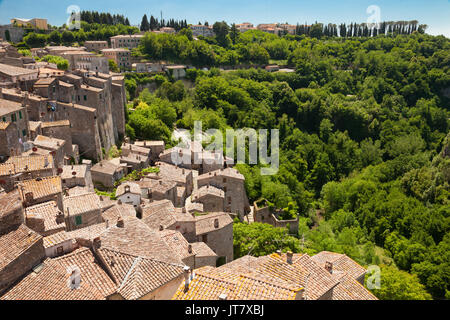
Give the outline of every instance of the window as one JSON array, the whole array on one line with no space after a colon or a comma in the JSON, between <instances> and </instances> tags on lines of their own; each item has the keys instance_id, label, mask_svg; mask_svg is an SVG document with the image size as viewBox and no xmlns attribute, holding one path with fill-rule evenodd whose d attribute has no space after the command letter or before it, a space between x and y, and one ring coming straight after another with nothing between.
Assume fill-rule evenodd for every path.
<instances>
[{"instance_id":1,"label":"window","mask_svg":"<svg viewBox=\"0 0 450 320\"><path fill-rule=\"evenodd\" d=\"M6 117L4 117L2 118L3 122L6 122Z\"/></svg>"},{"instance_id":2,"label":"window","mask_svg":"<svg viewBox=\"0 0 450 320\"><path fill-rule=\"evenodd\" d=\"M22 134L25 138L26 134L26 130L24 130L26 129L22 130Z\"/></svg>"},{"instance_id":3,"label":"window","mask_svg":"<svg viewBox=\"0 0 450 320\"><path fill-rule=\"evenodd\" d=\"M84 101L87 101L87 95L84 95Z\"/></svg>"},{"instance_id":4,"label":"window","mask_svg":"<svg viewBox=\"0 0 450 320\"><path fill-rule=\"evenodd\" d=\"M11 121L14 122L17 120L16 116L17 115L13 114L11 116Z\"/></svg>"},{"instance_id":5,"label":"window","mask_svg":"<svg viewBox=\"0 0 450 320\"><path fill-rule=\"evenodd\" d=\"M202 235L202 242L207 243L207 235L205 234L206 235Z\"/></svg>"},{"instance_id":6,"label":"window","mask_svg":"<svg viewBox=\"0 0 450 320\"><path fill-rule=\"evenodd\" d=\"M20 110L19 113L19 119L22 119L22 114Z\"/></svg>"},{"instance_id":7,"label":"window","mask_svg":"<svg viewBox=\"0 0 450 320\"><path fill-rule=\"evenodd\" d=\"M78 226L82 224L82 216L76 216L75 219L75 224Z\"/></svg>"}]
</instances>

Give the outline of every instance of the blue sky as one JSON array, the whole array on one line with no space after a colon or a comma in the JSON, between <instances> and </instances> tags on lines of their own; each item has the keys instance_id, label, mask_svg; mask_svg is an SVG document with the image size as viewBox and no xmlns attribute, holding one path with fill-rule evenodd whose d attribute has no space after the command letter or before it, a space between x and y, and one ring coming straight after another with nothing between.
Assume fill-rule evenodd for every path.
<instances>
[{"instance_id":1,"label":"blue sky","mask_svg":"<svg viewBox=\"0 0 450 320\"><path fill-rule=\"evenodd\" d=\"M187 19L188 23L195 23L206 21L212 22L224 20L230 23L251 22L255 24L261 23L278 22L301 23L306 22L311 23L315 21L336 23L345 22L366 22L369 15L365 12L369 5L376 5L381 8L381 21L416 20L429 26L428 33L433 34L443 34L450 38L450 0L358 0L257 0L163 0L58 0L0 0L0 24L9 23L10 17L27 18L39 17L47 18L52 25L61 25L66 22L68 15L65 10L71 5L77 5L83 10L92 10L123 14L129 17L131 24L139 24L144 13L159 16L162 9L164 18Z\"/></svg>"}]
</instances>

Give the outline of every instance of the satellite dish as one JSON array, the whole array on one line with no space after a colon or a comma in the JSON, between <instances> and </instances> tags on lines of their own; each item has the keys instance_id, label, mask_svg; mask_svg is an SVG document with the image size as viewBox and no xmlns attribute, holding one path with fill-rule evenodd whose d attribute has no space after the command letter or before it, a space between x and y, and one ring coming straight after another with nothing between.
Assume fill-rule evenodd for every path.
<instances>
[{"instance_id":1,"label":"satellite dish","mask_svg":"<svg viewBox=\"0 0 450 320\"><path fill-rule=\"evenodd\" d=\"M33 152L37 152L38 149L35 147L33 147L32 150Z\"/></svg>"}]
</instances>

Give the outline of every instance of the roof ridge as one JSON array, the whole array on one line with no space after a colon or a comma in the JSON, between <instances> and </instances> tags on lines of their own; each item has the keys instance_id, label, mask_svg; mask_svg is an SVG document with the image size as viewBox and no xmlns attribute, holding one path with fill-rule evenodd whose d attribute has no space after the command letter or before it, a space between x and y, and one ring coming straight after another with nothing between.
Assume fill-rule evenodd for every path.
<instances>
[{"instance_id":1,"label":"roof ridge","mask_svg":"<svg viewBox=\"0 0 450 320\"><path fill-rule=\"evenodd\" d=\"M141 258L142 257L137 257L134 261L132 265L123 279L121 284L117 290L118 293L123 287L127 281L132 272L135 268L138 263L140 262Z\"/></svg>"},{"instance_id":2,"label":"roof ridge","mask_svg":"<svg viewBox=\"0 0 450 320\"><path fill-rule=\"evenodd\" d=\"M100 249L111 251L117 253L121 253L119 254L130 256L128 257L140 258L143 260L149 260L154 261L159 263L163 263L168 265L172 265L172 266L184 268L184 265L173 263L157 259L157 258L150 257L146 257L138 255L128 253L115 249L108 247L104 247Z\"/></svg>"}]
</instances>

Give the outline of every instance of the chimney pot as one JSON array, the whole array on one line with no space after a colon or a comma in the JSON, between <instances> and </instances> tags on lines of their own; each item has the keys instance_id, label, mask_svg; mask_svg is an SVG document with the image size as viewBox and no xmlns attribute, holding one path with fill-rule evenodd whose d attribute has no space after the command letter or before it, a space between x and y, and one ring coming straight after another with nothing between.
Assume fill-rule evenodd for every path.
<instances>
[{"instance_id":1,"label":"chimney pot","mask_svg":"<svg viewBox=\"0 0 450 320\"><path fill-rule=\"evenodd\" d=\"M219 228L219 219L216 218L214 221L214 226L216 229Z\"/></svg>"},{"instance_id":2,"label":"chimney pot","mask_svg":"<svg viewBox=\"0 0 450 320\"><path fill-rule=\"evenodd\" d=\"M96 249L101 247L101 241L100 237L96 237L93 241L93 245L95 249L96 247Z\"/></svg>"},{"instance_id":3,"label":"chimney pot","mask_svg":"<svg viewBox=\"0 0 450 320\"><path fill-rule=\"evenodd\" d=\"M190 281L190 277L189 272L190 274L190 268L189 266L185 266L183 269L184 271L185 285L185 289L188 290L189 288Z\"/></svg>"},{"instance_id":4,"label":"chimney pot","mask_svg":"<svg viewBox=\"0 0 450 320\"><path fill-rule=\"evenodd\" d=\"M188 253L190 253L191 255L192 251L192 246L190 243L188 246Z\"/></svg>"},{"instance_id":5,"label":"chimney pot","mask_svg":"<svg viewBox=\"0 0 450 320\"><path fill-rule=\"evenodd\" d=\"M333 264L331 262L327 261L325 264L325 268L331 275L333 272Z\"/></svg>"},{"instance_id":6,"label":"chimney pot","mask_svg":"<svg viewBox=\"0 0 450 320\"><path fill-rule=\"evenodd\" d=\"M124 228L124 221L120 216L117 221L117 227L122 228Z\"/></svg>"},{"instance_id":7,"label":"chimney pot","mask_svg":"<svg viewBox=\"0 0 450 320\"><path fill-rule=\"evenodd\" d=\"M293 253L289 251L289 253L288 251L286 255L287 257L287 262L288 264L292 264L293 260Z\"/></svg>"},{"instance_id":8,"label":"chimney pot","mask_svg":"<svg viewBox=\"0 0 450 320\"><path fill-rule=\"evenodd\" d=\"M160 231L163 231L164 229L163 225L160 225L159 228Z\"/></svg>"},{"instance_id":9,"label":"chimney pot","mask_svg":"<svg viewBox=\"0 0 450 320\"><path fill-rule=\"evenodd\" d=\"M220 295L219 296L219 300L227 300L227 294L222 294Z\"/></svg>"}]
</instances>

